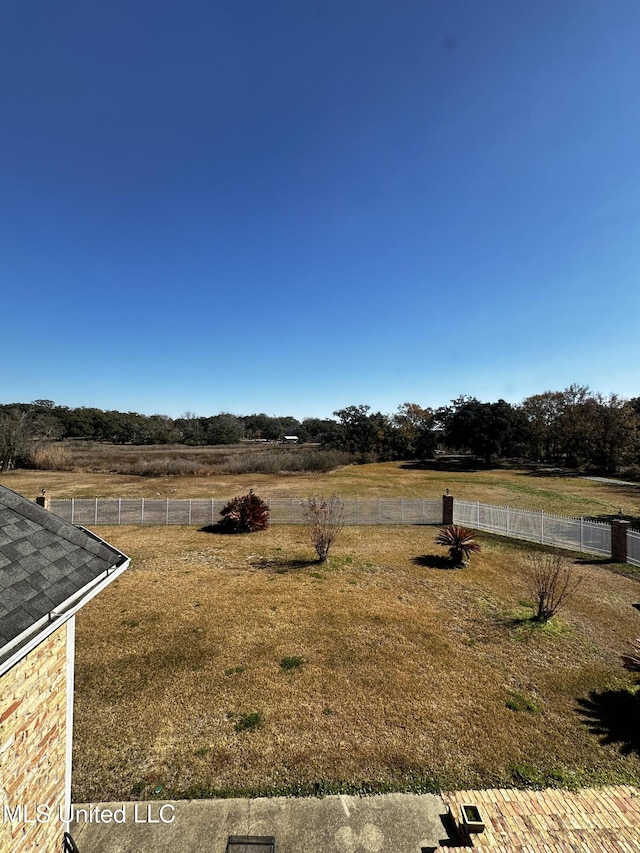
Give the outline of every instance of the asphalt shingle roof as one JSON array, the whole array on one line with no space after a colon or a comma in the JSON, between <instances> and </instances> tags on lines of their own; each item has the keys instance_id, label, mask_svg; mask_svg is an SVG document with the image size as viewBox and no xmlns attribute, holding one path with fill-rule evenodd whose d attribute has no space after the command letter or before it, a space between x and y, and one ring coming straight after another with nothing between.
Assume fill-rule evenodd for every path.
<instances>
[{"instance_id":1,"label":"asphalt shingle roof","mask_svg":"<svg viewBox=\"0 0 640 853\"><path fill-rule=\"evenodd\" d=\"M0 485L0 648L20 634L110 568L121 564L128 558L90 533L58 517L24 497Z\"/></svg>"}]
</instances>

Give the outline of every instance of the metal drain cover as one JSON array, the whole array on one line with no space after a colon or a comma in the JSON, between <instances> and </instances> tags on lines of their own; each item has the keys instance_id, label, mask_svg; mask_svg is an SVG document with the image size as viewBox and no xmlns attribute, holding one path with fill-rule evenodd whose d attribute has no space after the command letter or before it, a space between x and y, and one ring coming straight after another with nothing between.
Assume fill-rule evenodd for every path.
<instances>
[{"instance_id":1,"label":"metal drain cover","mask_svg":"<svg viewBox=\"0 0 640 853\"><path fill-rule=\"evenodd\" d=\"M275 837L271 836L234 836L228 836L226 849L226 853L275 853Z\"/></svg>"}]
</instances>

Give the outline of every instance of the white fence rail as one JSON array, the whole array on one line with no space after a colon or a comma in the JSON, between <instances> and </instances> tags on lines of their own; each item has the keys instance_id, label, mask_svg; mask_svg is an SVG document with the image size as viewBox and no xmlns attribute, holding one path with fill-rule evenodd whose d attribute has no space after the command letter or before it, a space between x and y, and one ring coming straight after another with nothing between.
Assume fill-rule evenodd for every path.
<instances>
[{"instance_id":1,"label":"white fence rail","mask_svg":"<svg viewBox=\"0 0 640 853\"><path fill-rule=\"evenodd\" d=\"M73 523L89 526L104 525L193 525L204 526L217 523L220 519L220 512L228 499L97 499L52 499L50 507L55 514ZM440 524L442 520L442 501L438 499L419 499L382 498L378 499L343 499L344 521L346 525L409 524ZM299 524L304 522L304 502L299 498L274 498L266 501L270 508L271 524Z\"/></svg>"},{"instance_id":2,"label":"white fence rail","mask_svg":"<svg viewBox=\"0 0 640 853\"><path fill-rule=\"evenodd\" d=\"M611 557L611 527L610 523L482 503L453 500L453 521L475 529L551 546ZM111 525L136 525L140 526L183 525L205 526L217 523L227 499L193 499L101 498L81 499L52 499L49 506L55 514L73 523L88 526ZM350 525L438 525L443 524L443 505L440 499L376 498L370 499L343 499L344 523ZM299 498L275 498L266 500L270 508L271 524L304 524L304 501ZM640 567L640 531L629 529L627 533L627 562Z\"/></svg>"},{"instance_id":3,"label":"white fence rail","mask_svg":"<svg viewBox=\"0 0 640 853\"><path fill-rule=\"evenodd\" d=\"M524 540L573 550L610 556L611 552L611 528L609 523L549 514L542 511L532 511L503 506L455 500L453 513L454 523L462 524L473 528Z\"/></svg>"},{"instance_id":4,"label":"white fence rail","mask_svg":"<svg viewBox=\"0 0 640 853\"><path fill-rule=\"evenodd\" d=\"M631 529L627 530L627 562L635 566L640 567L640 531Z\"/></svg>"}]
</instances>

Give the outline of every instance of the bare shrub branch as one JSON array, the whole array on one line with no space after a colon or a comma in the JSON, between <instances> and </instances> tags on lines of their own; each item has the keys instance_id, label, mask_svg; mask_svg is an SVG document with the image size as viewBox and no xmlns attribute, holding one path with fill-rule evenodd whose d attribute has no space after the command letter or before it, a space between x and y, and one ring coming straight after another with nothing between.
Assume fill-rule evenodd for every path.
<instances>
[{"instance_id":1,"label":"bare shrub branch","mask_svg":"<svg viewBox=\"0 0 640 853\"><path fill-rule=\"evenodd\" d=\"M581 577L576 576L575 565L559 554L535 552L529 555L527 565L524 570L524 576L534 603L534 621L546 623L550 618L554 616L563 605L573 594L581 581Z\"/></svg>"},{"instance_id":2,"label":"bare shrub branch","mask_svg":"<svg viewBox=\"0 0 640 853\"><path fill-rule=\"evenodd\" d=\"M303 502L305 519L310 531L310 536L320 563L327 561L331 546L339 535L344 525L344 507L342 502L337 496L333 496L328 499L321 497L311 497Z\"/></svg>"}]
</instances>

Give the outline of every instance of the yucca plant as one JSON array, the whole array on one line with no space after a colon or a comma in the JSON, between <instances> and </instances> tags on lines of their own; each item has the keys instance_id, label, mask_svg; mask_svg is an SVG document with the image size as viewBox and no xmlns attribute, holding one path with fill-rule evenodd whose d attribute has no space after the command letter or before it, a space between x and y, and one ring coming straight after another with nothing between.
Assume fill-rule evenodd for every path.
<instances>
[{"instance_id":1,"label":"yucca plant","mask_svg":"<svg viewBox=\"0 0 640 853\"><path fill-rule=\"evenodd\" d=\"M628 671L640 673L640 637L638 637L630 643L630 650L627 654L623 655L623 664Z\"/></svg>"},{"instance_id":2,"label":"yucca plant","mask_svg":"<svg viewBox=\"0 0 640 853\"><path fill-rule=\"evenodd\" d=\"M229 533L246 533L266 529L269 525L269 507L261 498L250 490L247 495L236 497L229 501L220 512L222 518L219 524L220 528Z\"/></svg>"},{"instance_id":3,"label":"yucca plant","mask_svg":"<svg viewBox=\"0 0 640 853\"><path fill-rule=\"evenodd\" d=\"M441 545L448 548L450 557L452 562L455 566L460 566L468 563L471 552L480 552L481 548L479 544L475 541L475 532L459 525L451 524L446 527L441 529L435 539L436 544Z\"/></svg>"}]
</instances>

